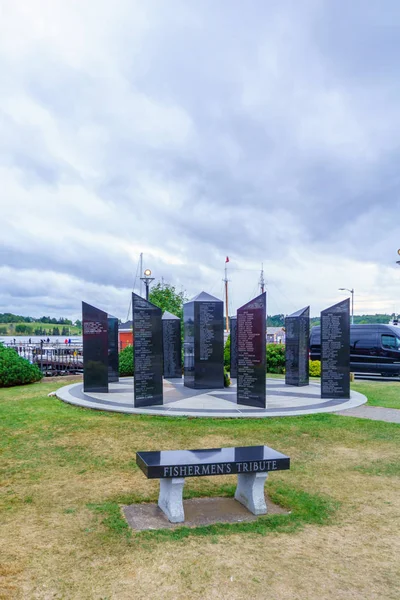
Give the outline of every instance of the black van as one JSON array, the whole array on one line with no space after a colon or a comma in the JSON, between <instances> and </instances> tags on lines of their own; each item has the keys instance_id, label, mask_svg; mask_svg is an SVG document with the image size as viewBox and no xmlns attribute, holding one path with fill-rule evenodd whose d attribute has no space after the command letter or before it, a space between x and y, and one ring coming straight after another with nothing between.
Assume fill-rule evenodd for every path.
<instances>
[{"instance_id":1,"label":"black van","mask_svg":"<svg viewBox=\"0 0 400 600\"><path fill-rule=\"evenodd\" d=\"M400 327L398 326L379 324L367 324L363 325L350 325L350 368L352 372L365 373L379 373L385 376L400 376ZM321 335L320 326L315 326L311 329L310 338L310 356L311 360L320 360L321 352Z\"/></svg>"}]
</instances>

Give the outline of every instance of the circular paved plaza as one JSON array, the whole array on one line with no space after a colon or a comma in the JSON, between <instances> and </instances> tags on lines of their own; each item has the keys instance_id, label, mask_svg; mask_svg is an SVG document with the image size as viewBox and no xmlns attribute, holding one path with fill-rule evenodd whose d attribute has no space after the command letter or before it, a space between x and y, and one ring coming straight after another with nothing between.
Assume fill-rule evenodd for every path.
<instances>
[{"instance_id":1,"label":"circular paved plaza","mask_svg":"<svg viewBox=\"0 0 400 600\"><path fill-rule=\"evenodd\" d=\"M123 378L118 382L109 384L109 393L83 392L83 383L74 384L60 388L56 393L57 397L65 402L87 408L132 414L146 414L150 415L231 418L258 418L284 416L295 416L308 414L341 411L359 406L367 402L367 397L352 390L350 399L320 399L320 383L311 383L307 386L302 387L286 386L284 379L267 379L267 409L254 408L237 404L235 379L229 388L217 390L194 390L183 385L183 379L164 380L164 405L141 408L134 408L133 378Z\"/></svg>"}]
</instances>

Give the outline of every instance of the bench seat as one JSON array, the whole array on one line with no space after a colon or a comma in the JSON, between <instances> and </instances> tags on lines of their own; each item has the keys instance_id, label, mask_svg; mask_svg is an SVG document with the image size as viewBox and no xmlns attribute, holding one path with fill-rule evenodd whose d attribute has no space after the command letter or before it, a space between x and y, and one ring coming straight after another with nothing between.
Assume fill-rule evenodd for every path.
<instances>
[{"instance_id":1,"label":"bench seat","mask_svg":"<svg viewBox=\"0 0 400 600\"><path fill-rule=\"evenodd\" d=\"M255 515L265 514L267 510L264 494L264 485L269 472L273 471L290 469L290 458L283 454L267 446L248 446L240 447L188 450L174 450L137 452L135 461L147 477L151 479L156 478L160 479L160 492L158 504L171 522L184 522L183 497L183 488L186 477L192 477L237 474L239 479L234 497Z\"/></svg>"}]
</instances>

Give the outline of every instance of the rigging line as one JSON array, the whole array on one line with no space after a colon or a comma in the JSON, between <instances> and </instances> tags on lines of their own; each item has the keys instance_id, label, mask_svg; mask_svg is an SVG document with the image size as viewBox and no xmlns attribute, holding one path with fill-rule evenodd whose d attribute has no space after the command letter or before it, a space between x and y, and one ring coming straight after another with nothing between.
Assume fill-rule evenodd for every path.
<instances>
[{"instance_id":1,"label":"rigging line","mask_svg":"<svg viewBox=\"0 0 400 600\"><path fill-rule=\"evenodd\" d=\"M219 297L221 299L223 299L224 304L225 302L225 298L224 283L222 282L221 281L219 290L220 288Z\"/></svg>"},{"instance_id":2,"label":"rigging line","mask_svg":"<svg viewBox=\"0 0 400 600\"><path fill-rule=\"evenodd\" d=\"M271 282L277 289L280 294L286 299L289 304L293 309L294 310L296 310L296 308L292 300L289 299L286 295L275 282Z\"/></svg>"},{"instance_id":3,"label":"rigging line","mask_svg":"<svg viewBox=\"0 0 400 600\"><path fill-rule=\"evenodd\" d=\"M137 267L135 277L133 283L133 292L135 292L137 277L138 279L138 273L140 265L140 257L139 260L137 264ZM128 310L127 317L126 321L129 321L130 309L131 311L132 296L130 299Z\"/></svg>"},{"instance_id":4,"label":"rigging line","mask_svg":"<svg viewBox=\"0 0 400 600\"><path fill-rule=\"evenodd\" d=\"M136 286L136 282L138 278L138 274L140 266L140 257L139 260L137 264L137 267L135 276L133 286L133 291L135 290Z\"/></svg>"},{"instance_id":5,"label":"rigging line","mask_svg":"<svg viewBox=\"0 0 400 600\"><path fill-rule=\"evenodd\" d=\"M257 296L258 290L258 282L253 289L255 291L253 291L251 296L248 301L248 302L250 301Z\"/></svg>"},{"instance_id":6,"label":"rigging line","mask_svg":"<svg viewBox=\"0 0 400 600\"><path fill-rule=\"evenodd\" d=\"M232 292L230 288L228 304L228 315L231 316L232 316L233 307L234 303L233 301L234 297Z\"/></svg>"},{"instance_id":7,"label":"rigging line","mask_svg":"<svg viewBox=\"0 0 400 600\"><path fill-rule=\"evenodd\" d=\"M221 286L223 285L220 281L219 277L213 284L210 289L209 293L212 295L214 293L216 293L212 291L216 288L218 289L217 287L220 282Z\"/></svg>"},{"instance_id":8,"label":"rigging line","mask_svg":"<svg viewBox=\"0 0 400 600\"><path fill-rule=\"evenodd\" d=\"M130 300L128 311L126 321L129 321L130 312L131 308L131 304L132 300Z\"/></svg>"},{"instance_id":9,"label":"rigging line","mask_svg":"<svg viewBox=\"0 0 400 600\"><path fill-rule=\"evenodd\" d=\"M261 270L259 269L251 269L237 268L233 267L228 270L230 271L247 271L258 272Z\"/></svg>"}]
</instances>

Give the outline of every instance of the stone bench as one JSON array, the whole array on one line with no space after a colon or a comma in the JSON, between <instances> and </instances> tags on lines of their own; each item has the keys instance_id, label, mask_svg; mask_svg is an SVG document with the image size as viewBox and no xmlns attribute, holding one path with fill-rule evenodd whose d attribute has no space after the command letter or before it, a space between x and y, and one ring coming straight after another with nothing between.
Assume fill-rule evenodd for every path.
<instances>
[{"instance_id":1,"label":"stone bench","mask_svg":"<svg viewBox=\"0 0 400 600\"><path fill-rule=\"evenodd\" d=\"M238 478L235 499L241 503L251 512L256 515L266 514L267 510L264 494L264 486L269 471L286 470L290 468L290 458L266 446L251 446L198 450L185 450L138 452L136 456L137 464L149 479L160 478L160 489L158 505L172 523L184 522L183 495L183 488L186 477L190 477L237 474Z\"/></svg>"}]
</instances>

